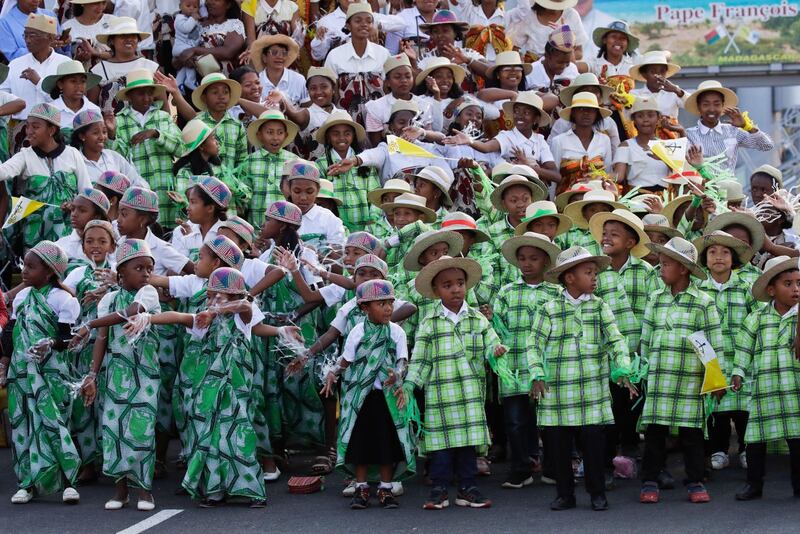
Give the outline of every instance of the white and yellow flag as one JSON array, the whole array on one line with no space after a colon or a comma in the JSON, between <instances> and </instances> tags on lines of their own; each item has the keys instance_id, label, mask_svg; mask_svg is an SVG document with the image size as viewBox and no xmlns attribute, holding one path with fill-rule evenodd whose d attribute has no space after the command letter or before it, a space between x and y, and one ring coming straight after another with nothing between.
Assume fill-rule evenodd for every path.
<instances>
[{"instance_id":1,"label":"white and yellow flag","mask_svg":"<svg viewBox=\"0 0 800 534\"><path fill-rule=\"evenodd\" d=\"M688 138L677 138L679 139L661 140L653 140L648 142L651 152L669 166L674 172L679 173L683 171L685 164L685 156L688 142Z\"/></svg>"},{"instance_id":2,"label":"white and yellow flag","mask_svg":"<svg viewBox=\"0 0 800 534\"><path fill-rule=\"evenodd\" d=\"M12 197L12 207L8 217L3 225L2 230L14 224L27 217L42 207L49 204L44 203L24 197Z\"/></svg>"},{"instance_id":3,"label":"white and yellow flag","mask_svg":"<svg viewBox=\"0 0 800 534\"><path fill-rule=\"evenodd\" d=\"M717 355L711 343L708 341L704 332L700 331L694 333L688 337L697 355L705 367L705 371L704 378L700 393L701 395L728 388L728 386Z\"/></svg>"}]
</instances>

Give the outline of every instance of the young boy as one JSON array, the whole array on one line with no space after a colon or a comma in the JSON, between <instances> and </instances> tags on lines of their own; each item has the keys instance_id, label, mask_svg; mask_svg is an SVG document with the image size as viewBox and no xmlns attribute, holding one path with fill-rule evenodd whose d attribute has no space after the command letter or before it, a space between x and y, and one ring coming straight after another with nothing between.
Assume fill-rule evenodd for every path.
<instances>
[{"instance_id":1,"label":"young boy","mask_svg":"<svg viewBox=\"0 0 800 534\"><path fill-rule=\"evenodd\" d=\"M697 262L697 251L691 243L679 237L674 237L664 245L647 244L649 248L658 254L664 286L654 291L649 298L645 312L641 341L641 353L648 356L650 366L647 378L648 388L640 424L645 430L645 448L641 470L642 486L639 501L643 503L656 503L659 499L658 475L665 465L666 455L665 444L671 428L677 428L682 446L690 501L694 503L710 502L710 497L702 482L704 474L704 447L703 442L705 423L704 400L700 393L704 377L704 367L687 337L699 331L703 332L717 354L722 354L723 344L720 318L714 301L690 282L692 276L701 280L707 276Z\"/></svg>"},{"instance_id":2,"label":"young boy","mask_svg":"<svg viewBox=\"0 0 800 534\"><path fill-rule=\"evenodd\" d=\"M681 233L670 225L669 221L663 214L646 214L642 219L644 230L648 237L651 243L662 245L666 244L672 237L684 237ZM651 251L642 259L654 267L654 272L659 271L658 255Z\"/></svg>"},{"instance_id":3,"label":"young boy","mask_svg":"<svg viewBox=\"0 0 800 534\"><path fill-rule=\"evenodd\" d=\"M515 230L515 235L519 236L528 232L532 232L544 235L554 242L556 237L568 232L572 226L572 222L570 218L563 214L558 213L555 203L548 200L535 201L527 207L525 216Z\"/></svg>"},{"instance_id":4,"label":"young boy","mask_svg":"<svg viewBox=\"0 0 800 534\"><path fill-rule=\"evenodd\" d=\"M481 281L473 289L475 300L479 306L486 306L493 301L496 294L497 287L495 283L493 262L481 253L481 244L489 241L489 235L479 228L475 220L468 214L461 212L451 212L444 217L441 229L453 231L461 235L464 243L461 252L461 256L472 258L480 264L483 272Z\"/></svg>"},{"instance_id":5,"label":"young boy","mask_svg":"<svg viewBox=\"0 0 800 534\"><path fill-rule=\"evenodd\" d=\"M219 146L219 157L223 165L232 171L244 162L248 154L247 133L241 121L233 117L228 111L238 103L241 95L242 89L239 83L229 79L221 73L211 73L203 78L200 85L192 93L192 102L197 109L202 111L194 118L200 120L209 125L214 127Z\"/></svg>"},{"instance_id":6,"label":"young boy","mask_svg":"<svg viewBox=\"0 0 800 534\"><path fill-rule=\"evenodd\" d=\"M407 276L402 272L403 268L402 264L404 257L418 235L432 229L429 225L436 221L436 213L426 206L425 198L412 193L401 193L393 201L382 204L381 208L387 215L392 217L392 222L394 229L393 234L384 240L384 247L387 251L386 259L390 272L390 279L403 279Z\"/></svg>"},{"instance_id":7,"label":"young boy","mask_svg":"<svg viewBox=\"0 0 800 534\"><path fill-rule=\"evenodd\" d=\"M477 310L465 304L466 292L481 279L481 270L478 263L471 259L444 257L425 266L416 278L415 287L423 297L440 300L432 312L422 319L416 337L414 350L403 390L404 400L412 397L414 387L423 389L425 398L424 429L422 448L430 458L430 475L434 485L423 509L438 510L449 506L447 486L455 474L460 482L455 505L486 509L492 504L478 489L475 483L476 465L476 448L489 446L490 441L484 408L485 394L484 362L489 355L502 356L506 351L486 318Z\"/></svg>"},{"instance_id":8,"label":"young boy","mask_svg":"<svg viewBox=\"0 0 800 534\"><path fill-rule=\"evenodd\" d=\"M453 257L460 255L463 247L463 239L457 232L446 230L429 230L418 235L414 240L413 244L403 256L402 270L396 272L398 284L402 283L402 290L398 294L413 301L419 306L421 300L418 292L414 289L413 280L417 273L426 265L445 255ZM406 330L408 334L413 331Z\"/></svg>"},{"instance_id":9,"label":"young boy","mask_svg":"<svg viewBox=\"0 0 800 534\"><path fill-rule=\"evenodd\" d=\"M709 234L718 231L722 231L745 243L753 250L755 257L760 257L762 248L766 254L776 246L766 238L766 233L762 224L751 214L744 212L728 212L716 216L710 220L704 231ZM738 275L751 286L763 272L750 261L743 263L738 269Z\"/></svg>"},{"instance_id":10,"label":"young boy","mask_svg":"<svg viewBox=\"0 0 800 534\"><path fill-rule=\"evenodd\" d=\"M390 179L385 183L383 187L367 192L367 199L370 204L380 209L383 204L394 201L400 194L407 193L413 193L413 189L409 183L401 179ZM394 233L393 216L387 212L383 212L383 217L378 218L376 222L368 226L366 229L369 233L380 239L385 239L389 237Z\"/></svg>"},{"instance_id":11,"label":"young boy","mask_svg":"<svg viewBox=\"0 0 800 534\"><path fill-rule=\"evenodd\" d=\"M753 297L769 305L757 308L745 319L736 340L736 352L732 381L733 391L740 391L744 381L749 382L751 390L749 423L744 438L747 445L747 484L736 496L736 500L752 500L762 497L767 442L786 439L789 447L791 462L791 479L794 497L800 496L800 396L800 366L795 358L793 347L796 334L800 296L800 275L796 259L783 256L767 260L764 271L752 288Z\"/></svg>"},{"instance_id":12,"label":"young boy","mask_svg":"<svg viewBox=\"0 0 800 534\"><path fill-rule=\"evenodd\" d=\"M614 193L603 190L588 190L580 200L575 200L564 207L564 214L572 220L572 228L554 241L564 250L573 246L580 246L587 249L594 255L602 255L600 245L592 236L589 230L589 221L595 213L610 212L616 209L624 208L623 204L617 202Z\"/></svg>"},{"instance_id":13,"label":"young boy","mask_svg":"<svg viewBox=\"0 0 800 534\"><path fill-rule=\"evenodd\" d=\"M669 62L669 53L664 51L651 51L643 56L637 65L630 68L629 74L635 81L646 82L644 87L632 89L630 93L637 98L646 98L656 100L661 115L677 120L679 113L679 109L684 107L685 102L689 94L669 79L681 70L679 66Z\"/></svg>"},{"instance_id":14,"label":"young boy","mask_svg":"<svg viewBox=\"0 0 800 534\"><path fill-rule=\"evenodd\" d=\"M181 133L170 114L161 109L161 100L165 98L166 90L164 86L154 83L152 73L145 69L136 69L129 72L126 78L128 84L116 94L116 99L128 104L116 115L116 127L115 150L131 161L142 177L159 196L159 222L166 231L175 228L181 204L169 197L169 192L184 194L176 192L176 178L172 171L173 160L184 150Z\"/></svg>"},{"instance_id":15,"label":"young boy","mask_svg":"<svg viewBox=\"0 0 800 534\"><path fill-rule=\"evenodd\" d=\"M756 205L763 201L765 197L772 195L778 190L783 188L783 176L780 170L770 165L765 164L755 169L750 177L750 191L753 204Z\"/></svg>"},{"instance_id":16,"label":"young boy","mask_svg":"<svg viewBox=\"0 0 800 534\"><path fill-rule=\"evenodd\" d=\"M493 310L496 321L505 326L508 338L503 340L509 347L509 353L505 356L511 373L518 373L518 382L512 385L499 380L499 386L507 437L511 454L511 466L503 487L517 490L533 483L532 472L540 467L539 437L536 413L529 398L530 367L528 363L531 353L537 350L530 335L534 314L543 304L558 297L560 291L556 285L544 281L545 272L553 266L560 250L547 236L532 232L528 232L511 238L504 243L501 250L504 258L518 269L518 279L502 288L497 294Z\"/></svg>"},{"instance_id":17,"label":"young boy","mask_svg":"<svg viewBox=\"0 0 800 534\"><path fill-rule=\"evenodd\" d=\"M537 422L549 432L547 453L555 455L557 497L550 505L551 510L560 511L575 508L574 479L571 458L573 439L580 438L582 446L586 490L590 494L592 510L600 511L608 508L604 482L605 426L613 423L608 381L613 380L626 389L632 399L638 392L629 382L630 360L626 344L616 325L615 317L607 304L593 294L597 286L597 273L611 263L606 256L594 256L583 247L572 247L559 254L555 266L545 276L545 280L563 285L564 289L560 296L542 305L533 317L532 338L541 349L529 352L529 363L533 380L531 395L540 402ZM614 373L608 373L613 361Z\"/></svg>"}]
</instances>

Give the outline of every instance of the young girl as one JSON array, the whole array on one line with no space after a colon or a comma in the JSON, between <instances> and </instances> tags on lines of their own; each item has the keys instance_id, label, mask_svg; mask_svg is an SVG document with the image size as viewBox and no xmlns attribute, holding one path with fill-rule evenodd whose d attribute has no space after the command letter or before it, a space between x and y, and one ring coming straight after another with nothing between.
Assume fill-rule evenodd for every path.
<instances>
[{"instance_id":1,"label":"young girl","mask_svg":"<svg viewBox=\"0 0 800 534\"><path fill-rule=\"evenodd\" d=\"M101 220L106 221L110 203L103 193L95 189L85 189L73 199L70 205L70 219L73 230L69 235L62 238L55 242L69 256L71 266L68 271L78 265L89 263L90 261L83 251L82 238L85 227L91 220Z\"/></svg>"},{"instance_id":2,"label":"young girl","mask_svg":"<svg viewBox=\"0 0 800 534\"><path fill-rule=\"evenodd\" d=\"M344 375L342 394L342 412L337 449L337 467L356 479L356 492L351 503L353 510L369 507L369 492L368 479L371 469L378 465L380 481L378 496L381 507L395 509L398 505L392 493L392 480L414 474L416 460L414 439L408 420L401 418L399 411L389 408L403 398L401 385L408 358L405 334L400 326L391 322L394 298L393 286L388 281L374 280L359 285L356 292L357 303L366 315L365 320L354 327L347 337L341 357L327 375L322 394L329 397L340 374Z\"/></svg>"},{"instance_id":3,"label":"young girl","mask_svg":"<svg viewBox=\"0 0 800 534\"><path fill-rule=\"evenodd\" d=\"M80 191L91 188L83 158L75 148L66 145L60 130L60 112L50 104L42 103L32 107L26 121L26 136L31 146L22 149L0 166L0 182L17 178L22 180L20 195L47 204L25 218L22 222L23 244L26 251L42 240L56 240L69 234L71 226L65 207ZM5 196L7 192L3 186L0 196Z\"/></svg>"},{"instance_id":4,"label":"young girl","mask_svg":"<svg viewBox=\"0 0 800 534\"><path fill-rule=\"evenodd\" d=\"M258 73L255 69L246 65L237 68L231 72L230 79L238 83L241 88L241 94L240 101L228 111L230 115L242 122L246 129L247 125L261 113L254 113L249 104L261 104L263 100L262 91Z\"/></svg>"},{"instance_id":5,"label":"young girl","mask_svg":"<svg viewBox=\"0 0 800 534\"><path fill-rule=\"evenodd\" d=\"M73 120L79 112L92 111L100 115L100 108L88 100L85 94L100 82L100 77L94 74L86 72L82 64L78 61L68 61L59 65L56 74L45 77L41 83L42 90L48 93L53 100L52 105L58 109L61 115L61 129L65 139L70 140L73 126Z\"/></svg>"},{"instance_id":6,"label":"young girl","mask_svg":"<svg viewBox=\"0 0 800 534\"><path fill-rule=\"evenodd\" d=\"M236 81L229 79L221 73L211 73L203 78L200 85L192 93L192 104L201 111L194 118L200 120L213 127L219 144L219 152L218 156L224 166L233 170L242 164L248 152L246 132L245 128L240 121L229 113L230 109L239 102L242 92L242 87Z\"/></svg>"},{"instance_id":7,"label":"young girl","mask_svg":"<svg viewBox=\"0 0 800 534\"><path fill-rule=\"evenodd\" d=\"M466 74L463 68L453 63L446 57L432 57L425 64L425 68L416 75L414 93L427 105L430 110L432 121L432 130L443 133L448 131L457 107L464 99L464 91L460 88Z\"/></svg>"},{"instance_id":8,"label":"young girl","mask_svg":"<svg viewBox=\"0 0 800 534\"><path fill-rule=\"evenodd\" d=\"M123 174L113 171L107 171L100 175L94 185L94 188L104 194L109 201L108 220L113 222L115 227L119 209L119 203L124 193L131 185L130 180Z\"/></svg>"},{"instance_id":9,"label":"young girl","mask_svg":"<svg viewBox=\"0 0 800 534\"><path fill-rule=\"evenodd\" d=\"M306 87L310 101L308 107L300 106L296 107L283 95L281 99L281 103L288 118L293 121L302 129L297 140L296 145L302 156L314 160L322 156L325 143L318 140L316 133L321 126L328 120L331 114L341 110L333 104L337 99L337 79L332 70L326 67L310 67L306 76Z\"/></svg>"},{"instance_id":10,"label":"young girl","mask_svg":"<svg viewBox=\"0 0 800 534\"><path fill-rule=\"evenodd\" d=\"M227 210L231 197L231 191L222 181L212 176L196 176L185 191L188 202L187 212L190 223L187 231L182 227L173 231L172 244L178 252L196 261L201 247L205 242L214 239L221 223L227 219Z\"/></svg>"},{"instance_id":11,"label":"young girl","mask_svg":"<svg viewBox=\"0 0 800 534\"><path fill-rule=\"evenodd\" d=\"M581 92L588 92L594 94L602 106L608 106L612 88L600 82L596 75L592 73L582 73L575 78L571 84L560 92L558 97L561 105L566 107L571 105L574 94ZM619 118L614 115L615 111L612 107L612 115L601 120L595 127L596 131L606 134L611 142L612 150L616 150L620 143L620 136L619 129L615 120ZM573 126L571 122L560 117L555 120L551 128L549 138L569 131Z\"/></svg>"},{"instance_id":12,"label":"young girl","mask_svg":"<svg viewBox=\"0 0 800 534\"><path fill-rule=\"evenodd\" d=\"M298 159L287 164L284 172L289 191L289 200L302 210L303 215L301 227L297 230L303 242L316 250L321 257L330 251L344 245L345 237L344 227L340 219L330 211L316 203L316 197L319 192L320 172L314 163L304 160Z\"/></svg>"},{"instance_id":13,"label":"young girl","mask_svg":"<svg viewBox=\"0 0 800 534\"><path fill-rule=\"evenodd\" d=\"M63 490L62 501L74 505L81 498L74 488L81 460L68 428L71 392L69 385L74 379L66 350L71 328L80 314L80 303L60 284L69 260L66 255L54 242L41 240L26 254L22 271L23 289L14 297L12 318L4 330L4 353L1 359L0 380L7 382L9 406L8 413L14 450L13 465L19 488L10 501L15 504L26 504L36 495L47 495Z\"/></svg>"},{"instance_id":14,"label":"young girl","mask_svg":"<svg viewBox=\"0 0 800 534\"><path fill-rule=\"evenodd\" d=\"M735 238L747 244L754 252L756 257L761 255L760 250L767 248L767 239L764 227L754 216L745 212L727 212L718 215L709 221L705 229L706 234L716 231L723 231L731 235ZM758 277L762 274L762 270L751 262L745 262L738 268L738 275L752 285Z\"/></svg>"},{"instance_id":15,"label":"young girl","mask_svg":"<svg viewBox=\"0 0 800 534\"><path fill-rule=\"evenodd\" d=\"M89 338L93 329L99 328L93 351L91 370L84 381L82 391L87 407L95 401L98 393L97 378L105 361L105 390L102 397L103 444L115 444L103 447L103 473L114 479L116 486L115 496L105 503L105 510L118 510L128 504L129 485L139 489L138 510L149 511L155 509L155 505L151 491L156 458L156 421L160 385L158 351L159 338L155 330L151 330L134 339L124 333L123 328L127 318L142 312L156 313L160 310L157 291L148 282L154 266L154 258L146 242L129 238L117 250L116 259L120 289L107 293L97 305L97 318L82 325L73 339L73 346Z\"/></svg>"},{"instance_id":16,"label":"young girl","mask_svg":"<svg viewBox=\"0 0 800 534\"><path fill-rule=\"evenodd\" d=\"M595 28L592 34L592 40L599 49L596 57L590 57L586 60L589 70L605 83L610 79L618 76L627 77L630 69L635 63L634 56L639 46L639 39L631 33L628 23L622 20L615 20L604 26Z\"/></svg>"},{"instance_id":17,"label":"young girl","mask_svg":"<svg viewBox=\"0 0 800 534\"><path fill-rule=\"evenodd\" d=\"M524 63L519 52L511 50L498 54L494 64L488 68L486 76L486 87L478 91L476 95L480 102L487 104L483 106L487 132L489 136L508 129L508 121L503 112L502 106L505 102L514 100L519 92L527 90L526 76L530 73L532 68L530 63Z\"/></svg>"},{"instance_id":18,"label":"young girl","mask_svg":"<svg viewBox=\"0 0 800 534\"><path fill-rule=\"evenodd\" d=\"M109 171L125 175L128 180L138 187L149 189L149 184L143 180L135 166L118 152L106 147L108 140L108 130L104 116L92 110L86 110L77 114L73 120L72 127L71 146L80 151L83 156L90 182L95 185L101 174Z\"/></svg>"},{"instance_id":19,"label":"young girl","mask_svg":"<svg viewBox=\"0 0 800 534\"><path fill-rule=\"evenodd\" d=\"M80 0L76 2L70 2L73 19L64 15L63 30L69 30L69 35L72 42L72 57L80 62L88 69L98 62L100 58L109 56L108 47L97 42L96 36L108 30L116 16L105 12L106 6L105 0Z\"/></svg>"},{"instance_id":20,"label":"young girl","mask_svg":"<svg viewBox=\"0 0 800 534\"><path fill-rule=\"evenodd\" d=\"M270 267L260 259L246 256L253 254L254 228L246 221L238 217L231 217L220 224L217 229L217 235L226 237L234 242L245 255L244 261L240 270L245 279L248 289L254 287L264 276Z\"/></svg>"}]
</instances>

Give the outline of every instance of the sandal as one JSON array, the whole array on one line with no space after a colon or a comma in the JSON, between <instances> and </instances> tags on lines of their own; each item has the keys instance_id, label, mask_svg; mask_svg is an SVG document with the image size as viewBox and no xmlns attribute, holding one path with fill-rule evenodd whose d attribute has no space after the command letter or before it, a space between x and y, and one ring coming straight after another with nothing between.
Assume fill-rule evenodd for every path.
<instances>
[{"instance_id":1,"label":"sandal","mask_svg":"<svg viewBox=\"0 0 800 534\"><path fill-rule=\"evenodd\" d=\"M157 460L155 462L153 477L155 479L163 479L167 477L167 471L165 462Z\"/></svg>"},{"instance_id":2,"label":"sandal","mask_svg":"<svg viewBox=\"0 0 800 534\"><path fill-rule=\"evenodd\" d=\"M311 468L312 472L317 475L325 475L331 473L336 462L337 454L335 448L330 448L327 456L317 456L314 461L314 463Z\"/></svg>"}]
</instances>

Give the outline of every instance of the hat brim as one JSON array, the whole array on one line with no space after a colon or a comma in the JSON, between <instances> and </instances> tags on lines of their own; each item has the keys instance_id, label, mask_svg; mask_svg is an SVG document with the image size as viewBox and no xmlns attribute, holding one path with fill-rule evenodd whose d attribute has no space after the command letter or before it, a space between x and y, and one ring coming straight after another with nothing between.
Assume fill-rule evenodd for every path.
<instances>
[{"instance_id":1,"label":"hat brim","mask_svg":"<svg viewBox=\"0 0 800 534\"><path fill-rule=\"evenodd\" d=\"M599 213L592 217L589 223L589 231L602 250L602 234L605 223L611 221L619 222L634 231L638 237L638 241L631 251L631 255L637 258L642 258L646 256L650 253L650 249L645 245L651 241L643 229L632 225L630 221L619 215L610 212L608 213Z\"/></svg>"},{"instance_id":2,"label":"hat brim","mask_svg":"<svg viewBox=\"0 0 800 534\"><path fill-rule=\"evenodd\" d=\"M198 140L197 140L190 146L185 148L184 152L182 153L180 157L186 156L195 150L203 144L211 135L215 133L217 128L218 128L219 124L213 125L215 126L207 125L209 127L208 131Z\"/></svg>"},{"instance_id":3,"label":"hat brim","mask_svg":"<svg viewBox=\"0 0 800 534\"><path fill-rule=\"evenodd\" d=\"M684 237L682 233L676 229L670 227L657 225L644 225L645 232L651 232L660 233L670 238L675 237Z\"/></svg>"},{"instance_id":4,"label":"hat brim","mask_svg":"<svg viewBox=\"0 0 800 534\"><path fill-rule=\"evenodd\" d=\"M458 232L462 232L464 231L471 232L475 235L474 243L481 243L490 241L490 237L487 233L480 229L476 227L472 227L461 225L451 225L453 226L442 227L442 229Z\"/></svg>"},{"instance_id":5,"label":"hat brim","mask_svg":"<svg viewBox=\"0 0 800 534\"><path fill-rule=\"evenodd\" d=\"M258 148L263 148L263 144L258 138L258 131L265 122L275 121L283 123L287 131L287 135L285 141L281 144L281 148L284 148L293 142L299 132L299 127L293 122L284 118L266 118L252 121L247 128L247 136L251 145Z\"/></svg>"},{"instance_id":6,"label":"hat brim","mask_svg":"<svg viewBox=\"0 0 800 534\"><path fill-rule=\"evenodd\" d=\"M127 93L132 90L150 87L154 88L154 99L162 99L166 98L166 87L162 85L154 83L147 83L131 87L126 87L119 90L116 95L116 99L121 102L127 100Z\"/></svg>"},{"instance_id":7,"label":"hat brim","mask_svg":"<svg viewBox=\"0 0 800 534\"><path fill-rule=\"evenodd\" d=\"M523 182L522 180L499 185L493 190L490 196L491 203L494 208L505 213L507 212L502 203L502 197L504 192L509 188L515 186L521 186L526 187L531 191L532 203L547 198L547 192L542 190L539 185L527 179Z\"/></svg>"},{"instance_id":8,"label":"hat brim","mask_svg":"<svg viewBox=\"0 0 800 534\"><path fill-rule=\"evenodd\" d=\"M567 121L570 121L570 116L573 109L586 108L595 109L599 111L602 118L606 118L610 116L612 112L610 110L597 106L571 105L559 111L559 117Z\"/></svg>"},{"instance_id":9,"label":"hat brim","mask_svg":"<svg viewBox=\"0 0 800 534\"><path fill-rule=\"evenodd\" d=\"M599 272L604 270L611 264L611 258L606 256L587 256L585 257L575 258L556 267L546 272L543 279L548 282L558 284L561 274L574 267L583 263L589 262L596 263Z\"/></svg>"},{"instance_id":10,"label":"hat brim","mask_svg":"<svg viewBox=\"0 0 800 534\"><path fill-rule=\"evenodd\" d=\"M698 252L698 257L702 263L703 254L707 248L715 245L719 245L727 247L735 252L742 265L749 263L754 255L752 248L744 242L736 238L724 236L707 234L697 238L693 242Z\"/></svg>"},{"instance_id":11,"label":"hat brim","mask_svg":"<svg viewBox=\"0 0 800 534\"><path fill-rule=\"evenodd\" d=\"M682 68L676 64L666 62L668 63L650 63L638 64L630 67L628 75L635 81L646 82L645 78L641 75L640 70L641 67L651 65L662 65L667 67L667 71L664 77L669 78L678 73Z\"/></svg>"},{"instance_id":12,"label":"hat brim","mask_svg":"<svg viewBox=\"0 0 800 534\"><path fill-rule=\"evenodd\" d=\"M356 138L360 143L364 143L367 139L367 135L364 127L354 121L346 119L338 119L331 121L326 121L323 125L318 128L314 134L315 139L321 146L325 146L325 137L328 130L333 127L339 125L346 125L350 126L355 130Z\"/></svg>"},{"instance_id":13,"label":"hat brim","mask_svg":"<svg viewBox=\"0 0 800 534\"><path fill-rule=\"evenodd\" d=\"M574 8L578 4L578 0L566 0L562 1L546 0L531 0L531 6L535 5L539 5L547 9L562 11L569 8Z\"/></svg>"},{"instance_id":14,"label":"hat brim","mask_svg":"<svg viewBox=\"0 0 800 534\"><path fill-rule=\"evenodd\" d=\"M690 273L697 278L703 280L707 279L707 275L700 265L690 260L673 250L663 245L652 243L648 243L647 246L649 250L656 254L663 254L680 263L689 269Z\"/></svg>"},{"instance_id":15,"label":"hat brim","mask_svg":"<svg viewBox=\"0 0 800 534\"><path fill-rule=\"evenodd\" d=\"M552 266L556 264L557 257L561 250L558 246L549 241L534 237L521 235L516 236L508 239L501 245L501 252L504 258L515 267L519 267L519 263L516 257L517 251L521 248L527 246L533 247L544 251L549 256L549 262L548 266Z\"/></svg>"},{"instance_id":16,"label":"hat brim","mask_svg":"<svg viewBox=\"0 0 800 534\"><path fill-rule=\"evenodd\" d=\"M72 73L58 74L45 77L41 84L42 91L48 94L50 94L56 87L58 80L65 77L75 75L84 75L87 77L86 82L86 91L87 91L97 86L101 80L100 76L91 72L74 72ZM0 72L0 84L5 78Z\"/></svg>"},{"instance_id":17,"label":"hat brim","mask_svg":"<svg viewBox=\"0 0 800 534\"><path fill-rule=\"evenodd\" d=\"M589 229L589 223L583 215L582 210L586 205L597 203L604 204L610 207L612 211L615 209L626 209L622 203L616 201L600 200L581 200L568 204L564 210L564 214L572 220L572 224L577 227L583 229Z\"/></svg>"},{"instance_id":18,"label":"hat brim","mask_svg":"<svg viewBox=\"0 0 800 534\"><path fill-rule=\"evenodd\" d=\"M529 231L530 231L530 225L537 220L546 217L552 217L558 219L558 227L556 231L556 235L560 235L568 231L572 227L573 223L569 217L560 213L555 213L553 214L543 214L527 221L523 220L515 229L515 235L520 236Z\"/></svg>"},{"instance_id":19,"label":"hat brim","mask_svg":"<svg viewBox=\"0 0 800 534\"><path fill-rule=\"evenodd\" d=\"M466 290L468 290L476 285L480 281L482 274L482 270L478 262L470 258L459 257L455 258L439 259L424 267L421 271L415 278L414 284L417 291L424 297L431 299L439 299L433 291L432 284L435 277L443 271L451 268L462 269L466 274Z\"/></svg>"},{"instance_id":20,"label":"hat brim","mask_svg":"<svg viewBox=\"0 0 800 534\"><path fill-rule=\"evenodd\" d=\"M255 68L259 73L264 70L265 66L262 60L263 50L275 45L282 45L287 47L288 51L284 68L290 67L297 59L299 55L299 46L293 39L285 35L279 34L265 36L255 40L250 47L250 59Z\"/></svg>"},{"instance_id":21,"label":"hat brim","mask_svg":"<svg viewBox=\"0 0 800 534\"><path fill-rule=\"evenodd\" d=\"M603 27L594 28L592 35L592 39L594 43L598 48L602 48L602 38L608 33L615 32L622 33L628 37L628 45L624 53L630 53L636 50L639 46L640 41L637 37L627 32L615 28Z\"/></svg>"},{"instance_id":22,"label":"hat brim","mask_svg":"<svg viewBox=\"0 0 800 534\"><path fill-rule=\"evenodd\" d=\"M403 260L403 268L408 271L418 272L424 267L419 262L419 257L430 247L438 243L445 242L448 246L448 251L446 255L453 257L460 255L463 247L463 238L457 233L451 230L434 232L430 235L423 238L413 244L406 254Z\"/></svg>"},{"instance_id":23,"label":"hat brim","mask_svg":"<svg viewBox=\"0 0 800 534\"><path fill-rule=\"evenodd\" d=\"M685 195L683 196L677 197L665 205L661 212L668 220L672 225L677 226L674 220L674 216L676 211L683 205L692 201L692 195Z\"/></svg>"},{"instance_id":24,"label":"hat brim","mask_svg":"<svg viewBox=\"0 0 800 534\"><path fill-rule=\"evenodd\" d=\"M402 190L398 188L393 188L382 188L376 189L367 193L367 199L369 203L376 207L380 209L385 204L380 200L384 194L391 193L403 194L404 193L413 193L413 190L409 189L405 190Z\"/></svg>"},{"instance_id":25,"label":"hat brim","mask_svg":"<svg viewBox=\"0 0 800 534\"><path fill-rule=\"evenodd\" d=\"M434 223L437 219L436 212L425 206L421 206L414 204L392 202L381 204L381 209L386 213L387 213L397 208L409 208L421 212L423 215L423 222L428 223Z\"/></svg>"},{"instance_id":26,"label":"hat brim","mask_svg":"<svg viewBox=\"0 0 800 534\"><path fill-rule=\"evenodd\" d=\"M522 62L522 63L504 64L499 64L493 65L488 68L486 72L486 79L491 80L496 69L506 67L523 67L523 75L526 76L532 72L532 63Z\"/></svg>"},{"instance_id":27,"label":"hat brim","mask_svg":"<svg viewBox=\"0 0 800 534\"><path fill-rule=\"evenodd\" d=\"M95 38L99 43L103 44L107 44L109 38L119 35L137 35L140 41L144 40L150 37L152 35L148 32L138 31L132 32L117 32L113 33L97 34Z\"/></svg>"},{"instance_id":28,"label":"hat brim","mask_svg":"<svg viewBox=\"0 0 800 534\"><path fill-rule=\"evenodd\" d=\"M415 85L418 86L424 83L427 77L433 72L439 69L448 69L452 72L454 79L454 84L460 87L466 76L466 71L458 65L450 63L445 65L432 65L422 70L417 76L415 80Z\"/></svg>"},{"instance_id":29,"label":"hat brim","mask_svg":"<svg viewBox=\"0 0 800 534\"><path fill-rule=\"evenodd\" d=\"M325 199L333 201L337 206L342 206L343 204L342 200L336 197L331 194L319 192L316 198L319 199Z\"/></svg>"},{"instance_id":30,"label":"hat brim","mask_svg":"<svg viewBox=\"0 0 800 534\"><path fill-rule=\"evenodd\" d=\"M751 241L751 247L753 251L760 251L763 246L766 236L762 223L758 221L755 217L743 213L731 212L727 212L719 215L710 220L707 225L705 231L708 233L719 230L724 231L728 226L736 225L744 227L750 235Z\"/></svg>"},{"instance_id":31,"label":"hat brim","mask_svg":"<svg viewBox=\"0 0 800 534\"><path fill-rule=\"evenodd\" d=\"M207 110L207 105L202 96L205 90L212 85L219 83L226 84L229 88L231 96L228 105L228 110L237 104L241 96L242 90L241 85L234 80L228 79L220 79L202 84L192 91L191 100L195 107L200 110L203 111Z\"/></svg>"},{"instance_id":32,"label":"hat brim","mask_svg":"<svg viewBox=\"0 0 800 534\"><path fill-rule=\"evenodd\" d=\"M590 190L582 191L574 191L568 190L563 192L556 196L555 202L556 206L559 211L563 212L566 208L571 202L573 196L580 194L585 194Z\"/></svg>"},{"instance_id":33,"label":"hat brim","mask_svg":"<svg viewBox=\"0 0 800 534\"><path fill-rule=\"evenodd\" d=\"M434 186L438 190L442 193L441 202L445 207L451 207L453 203L448 190L443 189L437 182L431 180L427 177L416 174L412 175L415 179L421 179L427 181Z\"/></svg>"},{"instance_id":34,"label":"hat brim","mask_svg":"<svg viewBox=\"0 0 800 534\"><path fill-rule=\"evenodd\" d=\"M738 103L738 96L732 90L722 87L710 87L708 88L700 89L690 94L686 101L684 106L687 112L691 113L699 117L700 113L697 102L700 95L709 92L717 92L722 94L724 99L724 107L735 107Z\"/></svg>"},{"instance_id":35,"label":"hat brim","mask_svg":"<svg viewBox=\"0 0 800 534\"><path fill-rule=\"evenodd\" d=\"M754 283L751 291L754 298L759 301L764 302L768 302L773 298L768 295L766 290L768 285L775 277L784 272L796 269L798 268L798 258L789 258L765 271L758 277Z\"/></svg>"},{"instance_id":36,"label":"hat brim","mask_svg":"<svg viewBox=\"0 0 800 534\"><path fill-rule=\"evenodd\" d=\"M513 106L519 104L529 106L539 111L539 119L537 123L537 127L545 127L551 124L550 115L541 108L529 103L520 101L509 101L503 103L502 107L505 118L510 121L513 116Z\"/></svg>"},{"instance_id":37,"label":"hat brim","mask_svg":"<svg viewBox=\"0 0 800 534\"><path fill-rule=\"evenodd\" d=\"M559 98L562 105L567 106L571 105L572 98L575 93L580 91L583 87L599 87L601 94L600 98L602 102L607 102L612 92L612 88L610 86L602 84L587 84L585 85L571 85L561 90L559 94Z\"/></svg>"}]
</instances>

